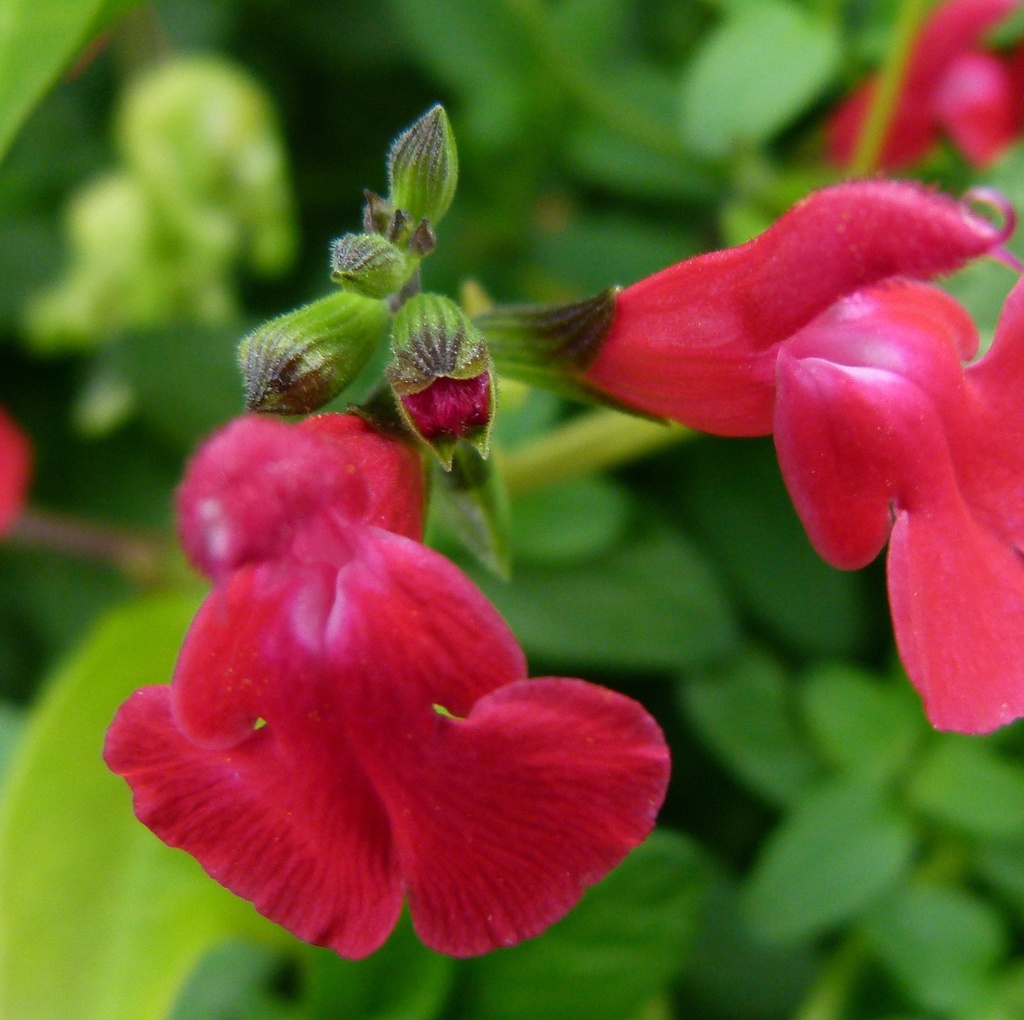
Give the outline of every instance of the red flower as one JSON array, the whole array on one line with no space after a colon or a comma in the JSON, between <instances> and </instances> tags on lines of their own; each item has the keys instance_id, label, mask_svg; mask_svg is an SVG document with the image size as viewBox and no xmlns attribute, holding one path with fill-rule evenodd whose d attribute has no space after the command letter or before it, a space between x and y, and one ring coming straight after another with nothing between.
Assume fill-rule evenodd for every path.
<instances>
[{"instance_id":1,"label":"red flower","mask_svg":"<svg viewBox=\"0 0 1024 1020\"><path fill-rule=\"evenodd\" d=\"M782 343L840 298L895 275L924 279L955 270L979 254L995 252L1013 229L1012 215L1001 230L946 196L913 183L888 181L849 182L811 194L761 235L744 245L691 258L625 289L618 296L612 326L597 355L583 374L583 382L624 404L716 434L738 436L769 434L772 430L777 356Z\"/></svg>"},{"instance_id":2,"label":"red flower","mask_svg":"<svg viewBox=\"0 0 1024 1020\"><path fill-rule=\"evenodd\" d=\"M948 0L934 11L917 37L878 162L878 167L891 169L913 165L929 153L944 130L970 164L980 168L993 162L1024 131L1024 110L1022 106L1017 55L1006 57L984 51L979 45L987 32L1019 7L1021 0ZM829 157L842 167L850 163L878 82L874 76L859 87L834 113L827 127Z\"/></svg>"},{"instance_id":3,"label":"red flower","mask_svg":"<svg viewBox=\"0 0 1024 1020\"><path fill-rule=\"evenodd\" d=\"M351 957L365 956L387 939L407 894L414 926L429 947L456 955L472 955L534 936L567 912L588 886L602 877L650 832L667 784L669 754L657 725L635 701L576 679L527 679L522 651L496 611L461 572L417 541L422 503L420 463L416 455L348 416L326 415L295 427L251 417L232 424L198 453L182 488L179 508L186 549L218 582L190 628L170 685L142 688L121 707L108 733L104 758L132 786L137 816L166 842L191 852L211 875L297 935Z\"/></svg>"},{"instance_id":4,"label":"red flower","mask_svg":"<svg viewBox=\"0 0 1024 1020\"><path fill-rule=\"evenodd\" d=\"M6 533L18 518L24 508L31 473L32 453L28 438L18 425L0 408L0 534Z\"/></svg>"},{"instance_id":5,"label":"red flower","mask_svg":"<svg viewBox=\"0 0 1024 1020\"><path fill-rule=\"evenodd\" d=\"M965 369L978 350L978 333L964 309L945 293L894 274L923 277L952 268L1002 242L1013 222L1000 232L940 195L906 184L865 181L814 194L753 242L684 262L622 292L611 330L585 378L620 400L704 430L732 436L774 433L782 474L810 538L823 559L844 570L863 567L889 543L888 583L896 640L905 666L936 728L983 733L1024 714L1024 466L1024 284L1019 284L1008 301L992 351Z\"/></svg>"},{"instance_id":6,"label":"red flower","mask_svg":"<svg viewBox=\"0 0 1024 1020\"><path fill-rule=\"evenodd\" d=\"M930 720L937 728L984 733L1024 714L1024 510L1024 287L1019 283L1009 299L992 350L976 364L961 366L977 352L978 336L964 310L949 296L924 284L892 283L864 291L840 302L787 342L779 352L774 430L781 472L815 549L830 563L847 570L863 566L879 553L888 538L888 585L897 644L909 675L922 696Z\"/></svg>"}]
</instances>

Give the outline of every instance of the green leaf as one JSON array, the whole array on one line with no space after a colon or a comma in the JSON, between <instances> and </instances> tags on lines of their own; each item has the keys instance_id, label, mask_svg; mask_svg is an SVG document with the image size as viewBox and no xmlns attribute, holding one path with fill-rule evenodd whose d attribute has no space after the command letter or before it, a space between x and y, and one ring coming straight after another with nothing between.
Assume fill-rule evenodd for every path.
<instances>
[{"instance_id":1,"label":"green leaf","mask_svg":"<svg viewBox=\"0 0 1024 1020\"><path fill-rule=\"evenodd\" d=\"M771 441L704 440L676 453L681 497L710 556L716 558L748 610L781 639L807 656L844 658L865 644L871 618L868 586L862 573L838 571L824 563L812 549L783 484Z\"/></svg>"},{"instance_id":2,"label":"green leaf","mask_svg":"<svg viewBox=\"0 0 1024 1020\"><path fill-rule=\"evenodd\" d=\"M699 736L741 781L769 801L778 805L789 805L797 802L819 776L819 768L796 724L785 677L780 667L766 655L748 651L727 664L704 672L681 688L682 703Z\"/></svg>"},{"instance_id":3,"label":"green leaf","mask_svg":"<svg viewBox=\"0 0 1024 1020\"><path fill-rule=\"evenodd\" d=\"M999 839L1024 836L1024 766L1003 757L989 744L978 738L945 735L938 738L923 759L907 791L908 800L913 806L938 821L977 837Z\"/></svg>"},{"instance_id":4,"label":"green leaf","mask_svg":"<svg viewBox=\"0 0 1024 1020\"><path fill-rule=\"evenodd\" d=\"M686 72L683 85L681 112L683 137L700 153L710 156L723 156L736 146L764 141L797 117L826 87L837 70L841 51L836 27L805 14L799 7L781 0L766 0L760 3L737 6L705 42Z\"/></svg>"},{"instance_id":5,"label":"green leaf","mask_svg":"<svg viewBox=\"0 0 1024 1020\"><path fill-rule=\"evenodd\" d=\"M742 911L735 881L723 871L715 874L708 892L703 921L686 977L686 988L706 1009L707 1015L745 1020L772 1020L799 1015L798 1008L820 967L815 950L805 944L771 945L755 935ZM705 1010L678 1011L678 1017L705 1016Z\"/></svg>"},{"instance_id":6,"label":"green leaf","mask_svg":"<svg viewBox=\"0 0 1024 1020\"><path fill-rule=\"evenodd\" d=\"M5 0L0 13L0 150L0 161L8 150L16 133L37 102L90 39L117 16L135 4L138 0Z\"/></svg>"},{"instance_id":7,"label":"green leaf","mask_svg":"<svg viewBox=\"0 0 1024 1020\"><path fill-rule=\"evenodd\" d=\"M540 564L573 562L599 555L614 545L624 532L631 510L631 501L626 489L603 476L588 476L583 478L543 488L514 500L512 507L512 535L516 561Z\"/></svg>"},{"instance_id":8,"label":"green leaf","mask_svg":"<svg viewBox=\"0 0 1024 1020\"><path fill-rule=\"evenodd\" d=\"M908 870L916 844L911 826L888 806L874 786L844 782L824 786L803 800L768 838L751 873L744 894L744 907L753 927L771 941L790 942L815 936L857 918L900 881Z\"/></svg>"},{"instance_id":9,"label":"green leaf","mask_svg":"<svg viewBox=\"0 0 1024 1020\"><path fill-rule=\"evenodd\" d=\"M587 892L581 903L563 920L537 939L466 964L468 1001L463 1015L474 1020L564 1020L573 1016L593 1020L628 1020L681 971L700 919L707 876L706 866L696 846L677 835L658 831L605 880Z\"/></svg>"},{"instance_id":10,"label":"green leaf","mask_svg":"<svg viewBox=\"0 0 1024 1020\"><path fill-rule=\"evenodd\" d=\"M25 1020L155 1020L165 1017L184 978L205 949L229 936L258 935L271 939L283 938L247 904L210 880L191 857L165 846L133 818L126 784L107 771L101 759L103 734L119 703L136 687L168 680L181 638L195 609L195 600L178 596L157 599L110 614L53 680L36 711L13 764L0 813L0 1015Z\"/></svg>"},{"instance_id":11,"label":"green leaf","mask_svg":"<svg viewBox=\"0 0 1024 1020\"><path fill-rule=\"evenodd\" d=\"M927 732L918 700L907 683L883 685L869 674L850 666L838 665L819 669L809 676L802 691L802 706L805 722L823 757L836 768L871 781L884 782L894 777L907 762L916 745Z\"/></svg>"},{"instance_id":12,"label":"green leaf","mask_svg":"<svg viewBox=\"0 0 1024 1020\"><path fill-rule=\"evenodd\" d=\"M962 1010L979 1001L989 992L997 965L1007 950L1007 934L996 910L989 904L962 890L938 886L916 885L897 891L867 921L864 931L873 948L916 1004L922 1008L944 1012Z\"/></svg>"},{"instance_id":13,"label":"green leaf","mask_svg":"<svg viewBox=\"0 0 1024 1020\"><path fill-rule=\"evenodd\" d=\"M108 352L111 366L131 384L135 391L141 415L154 430L185 451L191 449L199 438L244 409L243 390L235 359L236 344L244 329L238 326L218 328L181 325L174 327L133 332Z\"/></svg>"},{"instance_id":14,"label":"green leaf","mask_svg":"<svg viewBox=\"0 0 1024 1020\"><path fill-rule=\"evenodd\" d=\"M661 525L633 538L605 555L578 565L570 571L556 567L527 567L516 573L512 582L504 584L486 576L475 578L508 622L530 654L559 664L622 668L630 671L670 669L708 660L730 650L736 638L733 619L717 583L696 550L683 537Z\"/></svg>"},{"instance_id":15,"label":"green leaf","mask_svg":"<svg viewBox=\"0 0 1024 1020\"><path fill-rule=\"evenodd\" d=\"M343 959L328 950L310 947L303 952L306 975L306 996L309 1020L431 1020L442 1013L455 975L455 961L425 948L413 932L408 916L404 915L398 926L385 945L369 958L355 962Z\"/></svg>"}]
</instances>

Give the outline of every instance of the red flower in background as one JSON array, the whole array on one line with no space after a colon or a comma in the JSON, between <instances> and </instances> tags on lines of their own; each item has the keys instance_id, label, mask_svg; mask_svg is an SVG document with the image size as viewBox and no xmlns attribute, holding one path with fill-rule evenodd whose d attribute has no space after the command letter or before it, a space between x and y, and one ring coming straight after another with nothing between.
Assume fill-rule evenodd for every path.
<instances>
[{"instance_id":1,"label":"red flower in background","mask_svg":"<svg viewBox=\"0 0 1024 1020\"><path fill-rule=\"evenodd\" d=\"M912 165L927 155L944 131L970 164L981 168L991 163L1024 132L1024 48L1005 56L982 49L984 35L1021 6L1021 0L947 0L931 14L915 42L878 161L879 169L893 169ZM840 167L850 163L877 85L874 76L861 85L833 114L826 129L829 158Z\"/></svg>"},{"instance_id":2,"label":"red flower in background","mask_svg":"<svg viewBox=\"0 0 1024 1020\"><path fill-rule=\"evenodd\" d=\"M774 433L784 478L813 544L826 561L848 570L868 564L890 540L888 578L897 643L910 677L922 695L930 720L939 728L974 732L987 731L1024 714L1024 516L1024 292L1019 285L1009 301L993 348L984 359L964 369L977 350L978 336L966 312L945 293L898 276L934 276L998 246L1013 226L998 231L955 202L911 184L863 181L815 193L749 244L686 261L622 291L607 340L583 378L622 401L702 430L731 436Z\"/></svg>"},{"instance_id":3,"label":"red flower in background","mask_svg":"<svg viewBox=\"0 0 1024 1020\"><path fill-rule=\"evenodd\" d=\"M32 454L30 442L25 434L6 412L0 409L0 534L6 533L23 511L31 474Z\"/></svg>"},{"instance_id":4,"label":"red flower in background","mask_svg":"<svg viewBox=\"0 0 1024 1020\"><path fill-rule=\"evenodd\" d=\"M668 751L656 723L634 700L576 679L527 679L523 655L511 632L476 587L448 561L421 544L422 481L419 457L351 416L327 415L294 426L244 417L213 438L194 459L179 495L183 541L194 562L217 580L187 636L170 686L143 687L120 708L107 737L105 761L132 786L137 816L165 841L194 855L211 875L301 938L358 958L379 947L393 928L406 895L415 928L429 947L456 955L472 955L534 936L567 912L588 886L602 877L649 834L666 789Z\"/></svg>"}]
</instances>

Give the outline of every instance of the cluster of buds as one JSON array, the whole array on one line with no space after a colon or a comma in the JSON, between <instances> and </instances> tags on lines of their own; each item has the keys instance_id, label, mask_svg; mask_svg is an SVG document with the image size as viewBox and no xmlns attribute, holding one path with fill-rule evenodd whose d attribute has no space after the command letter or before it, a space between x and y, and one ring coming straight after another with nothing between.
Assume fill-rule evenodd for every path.
<instances>
[{"instance_id":1,"label":"cluster of buds","mask_svg":"<svg viewBox=\"0 0 1024 1020\"><path fill-rule=\"evenodd\" d=\"M366 190L362 232L344 234L330 245L330 276L341 290L260 326L242 341L239 358L246 385L248 410L284 414L304 414L320 409L350 385L390 332L391 360L386 373L398 419L450 470L459 440L466 439L483 457L487 456L496 392L490 356L481 334L454 303L436 295L420 293L420 263L437 245L436 226L450 207L457 183L458 159L453 133L444 109L436 104L394 141L387 158L388 197Z\"/></svg>"}]
</instances>

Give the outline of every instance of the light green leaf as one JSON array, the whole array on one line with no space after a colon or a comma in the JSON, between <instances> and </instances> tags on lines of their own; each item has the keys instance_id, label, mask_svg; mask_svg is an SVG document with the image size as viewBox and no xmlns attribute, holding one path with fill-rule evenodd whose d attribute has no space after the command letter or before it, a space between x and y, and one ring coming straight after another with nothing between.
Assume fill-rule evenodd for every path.
<instances>
[{"instance_id":1,"label":"light green leaf","mask_svg":"<svg viewBox=\"0 0 1024 1020\"><path fill-rule=\"evenodd\" d=\"M735 146L766 140L789 123L815 99L836 72L841 51L836 27L807 15L796 5L778 0L767 1L736 7L707 40L689 67L683 83L681 113L683 137L699 152L709 156L724 156Z\"/></svg>"},{"instance_id":2,"label":"light green leaf","mask_svg":"<svg viewBox=\"0 0 1024 1020\"><path fill-rule=\"evenodd\" d=\"M135 4L139 0L6 0L0 7L0 160L6 154L19 128L37 102L89 40L117 16Z\"/></svg>"},{"instance_id":3,"label":"light green leaf","mask_svg":"<svg viewBox=\"0 0 1024 1020\"><path fill-rule=\"evenodd\" d=\"M111 613L76 655L55 677L38 707L13 764L0 813L0 1016L29 1020L155 1020L163 1019L193 964L208 947L227 937L245 935L284 939L248 905L208 879L193 859L160 843L132 814L129 791L122 780L107 771L100 757L104 732L120 702L136 687L168 680L180 642L195 607L194 598L164 597Z\"/></svg>"},{"instance_id":4,"label":"light green leaf","mask_svg":"<svg viewBox=\"0 0 1024 1020\"><path fill-rule=\"evenodd\" d=\"M1007 935L997 911L989 904L962 890L937 886L913 886L897 891L868 921L864 929L872 946L919 1007L940 1012L959 1011L984 999L994 979L996 966L1007 950Z\"/></svg>"},{"instance_id":5,"label":"light green leaf","mask_svg":"<svg viewBox=\"0 0 1024 1020\"><path fill-rule=\"evenodd\" d=\"M974 737L946 735L939 738L923 760L907 791L911 804L934 819L977 837L1000 839L1024 836L1024 767L998 754L992 746Z\"/></svg>"},{"instance_id":6,"label":"light green leaf","mask_svg":"<svg viewBox=\"0 0 1024 1020\"><path fill-rule=\"evenodd\" d=\"M769 837L752 871L743 897L746 913L754 929L772 941L789 942L812 937L860 916L899 881L910 865L915 843L912 827L886 804L877 789L867 784L837 783L822 788L802 801Z\"/></svg>"},{"instance_id":7,"label":"light green leaf","mask_svg":"<svg viewBox=\"0 0 1024 1020\"><path fill-rule=\"evenodd\" d=\"M791 805L798 801L818 777L819 768L803 736L798 729L784 674L775 662L763 654L749 652L686 683L681 692L683 705L699 736L742 782L769 801L778 805Z\"/></svg>"},{"instance_id":8,"label":"light green leaf","mask_svg":"<svg viewBox=\"0 0 1024 1020\"><path fill-rule=\"evenodd\" d=\"M819 668L807 680L802 691L802 709L807 726L820 752L829 763L842 771L875 781L884 782L895 776L906 763L916 744L927 732L920 706L908 683L884 685L868 674L845 664Z\"/></svg>"},{"instance_id":9,"label":"light green leaf","mask_svg":"<svg viewBox=\"0 0 1024 1020\"><path fill-rule=\"evenodd\" d=\"M699 921L708 875L705 863L695 846L680 836L658 831L603 882L588 891L580 905L540 938L468 963L469 999L463 1016L477 1020L563 1020L578 1017L593 1020L625 1020L638 1014L643 1006L670 982L684 964Z\"/></svg>"}]
</instances>

